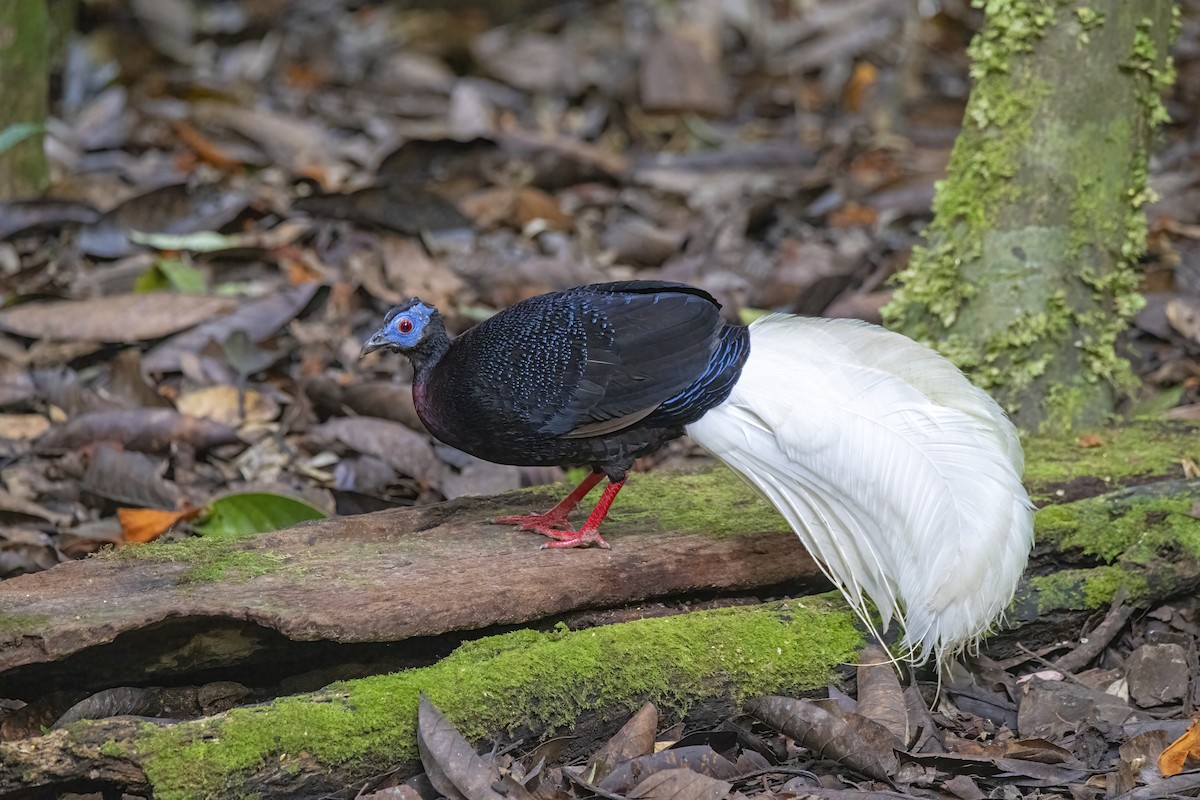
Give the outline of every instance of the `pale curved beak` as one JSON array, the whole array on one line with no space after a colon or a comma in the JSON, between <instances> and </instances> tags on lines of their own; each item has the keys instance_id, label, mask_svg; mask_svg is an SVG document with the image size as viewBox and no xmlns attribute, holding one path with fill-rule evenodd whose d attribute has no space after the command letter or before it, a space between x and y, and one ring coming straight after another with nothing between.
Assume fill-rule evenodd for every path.
<instances>
[{"instance_id":1,"label":"pale curved beak","mask_svg":"<svg viewBox=\"0 0 1200 800\"><path fill-rule=\"evenodd\" d=\"M389 343L383 330L379 330L372 335L364 344L360 353L360 359L372 352L388 347Z\"/></svg>"}]
</instances>

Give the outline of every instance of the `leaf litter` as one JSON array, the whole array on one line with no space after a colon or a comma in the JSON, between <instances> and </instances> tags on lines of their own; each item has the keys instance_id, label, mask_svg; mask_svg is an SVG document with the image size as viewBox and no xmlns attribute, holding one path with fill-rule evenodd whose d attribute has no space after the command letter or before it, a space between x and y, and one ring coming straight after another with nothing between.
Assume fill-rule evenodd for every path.
<instances>
[{"instance_id":1,"label":"leaf litter","mask_svg":"<svg viewBox=\"0 0 1200 800\"><path fill-rule=\"evenodd\" d=\"M485 6L460 17L439 8L304 0L290 4L223 2L194 15L188 3L92 4L70 46L47 132L56 180L46 196L0 201L0 577L34 572L117 543L207 535L242 536L326 514L422 503L562 479L561 471L496 467L432 443L412 408L409 366L388 353L358 361L359 346L389 306L414 294L436 303L455 332L533 293L591 281L639 277L691 281L715 293L732 313L764 308L878 319L894 275L917 244L967 98L965 44L980 18L964 4L710 2L541 5L510 12ZM678 750L648 751L645 708L626 742L575 776L548 756L531 765L499 755L484 764L487 786L453 773L483 795L508 781L544 798L582 795L628 764L624 796L894 796L898 791L971 797L1048 793L1079 798L1188 791L1162 775L1196 763L1186 724L1196 708L1197 609L1187 598L1144 615L1126 606L1083 647L974 663L952 678L932 711L916 686L901 687L877 653L863 653L851 695L754 701L765 719L734 718ZM1183 420L1200 415L1200 229L1196 139L1200 12L1187 0L1177 57L1180 79L1151 177L1160 199L1148 208L1151 236L1143 284L1148 303L1126 336L1148 405ZM681 441L639 469L701 457Z\"/></svg>"}]
</instances>

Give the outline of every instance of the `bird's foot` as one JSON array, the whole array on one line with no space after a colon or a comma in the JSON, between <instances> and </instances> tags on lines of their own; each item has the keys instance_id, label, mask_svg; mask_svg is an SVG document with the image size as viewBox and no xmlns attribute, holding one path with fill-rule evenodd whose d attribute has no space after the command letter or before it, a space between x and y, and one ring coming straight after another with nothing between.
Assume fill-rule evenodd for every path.
<instances>
[{"instance_id":1,"label":"bird's foot","mask_svg":"<svg viewBox=\"0 0 1200 800\"><path fill-rule=\"evenodd\" d=\"M571 532L566 513L557 514L552 511L541 514L512 515L493 517L488 521L493 524L515 525L522 531L535 531L541 533L548 530Z\"/></svg>"},{"instance_id":2,"label":"bird's foot","mask_svg":"<svg viewBox=\"0 0 1200 800\"><path fill-rule=\"evenodd\" d=\"M540 549L560 549L595 546L605 549L611 549L610 545L601 537L597 529L591 529L585 524L580 530L576 531L539 527L531 529L556 541L541 544Z\"/></svg>"}]
</instances>

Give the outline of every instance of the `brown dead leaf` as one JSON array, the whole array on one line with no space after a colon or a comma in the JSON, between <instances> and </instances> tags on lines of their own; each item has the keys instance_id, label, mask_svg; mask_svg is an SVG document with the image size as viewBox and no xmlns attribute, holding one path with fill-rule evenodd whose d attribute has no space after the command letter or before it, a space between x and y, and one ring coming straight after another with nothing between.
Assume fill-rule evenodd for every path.
<instances>
[{"instance_id":1,"label":"brown dead leaf","mask_svg":"<svg viewBox=\"0 0 1200 800\"><path fill-rule=\"evenodd\" d=\"M723 116L729 112L730 98L723 74L707 56L700 44L673 31L664 31L649 47L643 59L639 77L640 96L645 110L654 113L696 113L714 116Z\"/></svg>"},{"instance_id":2,"label":"brown dead leaf","mask_svg":"<svg viewBox=\"0 0 1200 800\"><path fill-rule=\"evenodd\" d=\"M438 308L445 309L464 305L466 283L440 259L430 256L420 242L410 237L384 236L381 242L383 272L390 289L397 293L400 298L419 297Z\"/></svg>"},{"instance_id":3,"label":"brown dead leaf","mask_svg":"<svg viewBox=\"0 0 1200 800\"><path fill-rule=\"evenodd\" d=\"M470 222L454 204L422 187L409 185L390 185L375 186L348 193L323 193L301 198L293 203L293 208L316 217L342 219L361 224L377 226L406 235L417 235L430 231L444 231L470 228Z\"/></svg>"},{"instance_id":4,"label":"brown dead leaf","mask_svg":"<svg viewBox=\"0 0 1200 800\"><path fill-rule=\"evenodd\" d=\"M557 200L542 190L532 187L522 187L516 194L511 219L513 226L519 230L524 230L529 226L539 224L551 229L566 231L573 227L573 220L560 209Z\"/></svg>"},{"instance_id":5,"label":"brown dead leaf","mask_svg":"<svg viewBox=\"0 0 1200 800\"><path fill-rule=\"evenodd\" d=\"M129 347L121 350L112 361L104 391L105 397L113 399L125 408L136 408L171 407L171 402L148 381L142 371L141 352L139 347Z\"/></svg>"},{"instance_id":6,"label":"brown dead leaf","mask_svg":"<svg viewBox=\"0 0 1200 800\"><path fill-rule=\"evenodd\" d=\"M232 170L240 167L241 163L237 158L225 152L223 148L210 139L185 120L180 119L172 121L171 125L181 142L192 150L200 160L223 170Z\"/></svg>"},{"instance_id":7,"label":"brown dead leaf","mask_svg":"<svg viewBox=\"0 0 1200 800\"><path fill-rule=\"evenodd\" d=\"M878 69L869 62L864 61L856 64L853 73L844 90L843 99L846 110L856 114L862 106L865 95L876 82L878 75Z\"/></svg>"},{"instance_id":8,"label":"brown dead leaf","mask_svg":"<svg viewBox=\"0 0 1200 800\"><path fill-rule=\"evenodd\" d=\"M620 764L602 781L598 784L598 788L617 794L625 794L644 781L647 776L657 773L682 769L714 779L721 780L736 778L739 773L735 764L706 745L673 748L638 757Z\"/></svg>"},{"instance_id":9,"label":"brown dead leaf","mask_svg":"<svg viewBox=\"0 0 1200 800\"><path fill-rule=\"evenodd\" d=\"M1148 784L1159 780L1157 763L1168 746L1169 737L1166 731L1161 729L1151 729L1131 737L1118 748L1119 760L1115 776L1118 794L1130 791L1140 783Z\"/></svg>"},{"instance_id":10,"label":"brown dead leaf","mask_svg":"<svg viewBox=\"0 0 1200 800\"><path fill-rule=\"evenodd\" d=\"M658 714L656 706L650 702L646 702L622 727L607 743L592 755L583 773L584 779L593 784L603 781L619 764L635 758L653 753L658 722Z\"/></svg>"},{"instance_id":11,"label":"brown dead leaf","mask_svg":"<svg viewBox=\"0 0 1200 800\"><path fill-rule=\"evenodd\" d=\"M99 441L119 442L126 449L144 452L162 452L167 450L173 442L183 441L200 451L239 441L236 431L218 423L184 416L171 409L96 411L83 414L50 431L35 443L35 452L45 455L57 455Z\"/></svg>"},{"instance_id":12,"label":"brown dead leaf","mask_svg":"<svg viewBox=\"0 0 1200 800\"><path fill-rule=\"evenodd\" d=\"M311 436L318 441L336 441L356 452L374 456L386 462L402 474L416 478L430 485L436 485L441 472L440 464L427 437L417 433L402 424L388 420L365 417L331 419L313 429Z\"/></svg>"},{"instance_id":13,"label":"brown dead leaf","mask_svg":"<svg viewBox=\"0 0 1200 800\"><path fill-rule=\"evenodd\" d=\"M179 522L196 517L202 509L198 507L190 507L175 511L152 509L118 508L117 516L120 523L124 542L130 544L142 544L152 541L168 531Z\"/></svg>"},{"instance_id":14,"label":"brown dead leaf","mask_svg":"<svg viewBox=\"0 0 1200 800\"><path fill-rule=\"evenodd\" d=\"M542 190L532 187L516 188L494 188L482 190L463 198L459 203L460 209L483 230L505 225L521 232L531 225L540 225L546 228L561 230L571 230L574 221L561 210L554 198Z\"/></svg>"},{"instance_id":15,"label":"brown dead leaf","mask_svg":"<svg viewBox=\"0 0 1200 800\"><path fill-rule=\"evenodd\" d=\"M901 743L883 726L854 714L838 716L810 701L774 696L755 699L747 703L747 711L778 731L799 741L819 757L837 761L867 776L880 780L889 780L898 768L899 762L894 748Z\"/></svg>"},{"instance_id":16,"label":"brown dead leaf","mask_svg":"<svg viewBox=\"0 0 1200 800\"><path fill-rule=\"evenodd\" d=\"M162 187L129 199L106 214L95 223L81 228L80 245L88 254L104 258L120 258L140 249L130 238L130 232L174 234L178 235L218 229L237 217L247 206L248 200L244 195L212 184L196 186L178 184Z\"/></svg>"},{"instance_id":17,"label":"brown dead leaf","mask_svg":"<svg viewBox=\"0 0 1200 800\"><path fill-rule=\"evenodd\" d=\"M42 571L62 562L63 557L45 532L16 526L0 526L0 578Z\"/></svg>"},{"instance_id":18,"label":"brown dead leaf","mask_svg":"<svg viewBox=\"0 0 1200 800\"><path fill-rule=\"evenodd\" d=\"M857 672L858 698L857 713L882 725L894 734L904 747L911 744L916 734L916 727L909 718L905 698L890 657L879 645L871 645L861 650Z\"/></svg>"},{"instance_id":19,"label":"brown dead leaf","mask_svg":"<svg viewBox=\"0 0 1200 800\"><path fill-rule=\"evenodd\" d=\"M192 120L200 127L216 127L231 130L254 142L274 161L288 167L293 171L316 179L324 185L338 181L344 171L338 157L339 145L332 133L312 118L302 118L262 108L253 108L216 102L201 102L191 104Z\"/></svg>"},{"instance_id":20,"label":"brown dead leaf","mask_svg":"<svg viewBox=\"0 0 1200 800\"><path fill-rule=\"evenodd\" d=\"M474 750L424 694L419 699L417 742L421 761L431 782L437 790L450 800L505 800L505 796L496 791L492 786L500 780L500 774L492 760L481 757Z\"/></svg>"},{"instance_id":21,"label":"brown dead leaf","mask_svg":"<svg viewBox=\"0 0 1200 800\"><path fill-rule=\"evenodd\" d=\"M175 401L178 411L187 416L211 420L232 427L239 427L246 424L259 424L269 422L277 418L280 410L279 405L275 400L252 389L239 391L237 387L228 385L218 385L184 393Z\"/></svg>"},{"instance_id":22,"label":"brown dead leaf","mask_svg":"<svg viewBox=\"0 0 1200 800\"><path fill-rule=\"evenodd\" d=\"M178 370L185 354L199 353L209 341L224 343L238 330L243 331L250 342L258 343L273 335L302 311L313 299L320 287L319 283L305 283L240 304L233 312L175 336L155 346L143 356L142 368L150 372L166 372Z\"/></svg>"},{"instance_id":23,"label":"brown dead leaf","mask_svg":"<svg viewBox=\"0 0 1200 800\"><path fill-rule=\"evenodd\" d=\"M855 203L848 204L830 213L827 218L828 225L837 228L844 228L862 226L868 227L873 226L878 222L879 213L871 207Z\"/></svg>"},{"instance_id":24,"label":"brown dead leaf","mask_svg":"<svg viewBox=\"0 0 1200 800\"><path fill-rule=\"evenodd\" d=\"M20 524L26 522L47 522L62 527L69 525L72 521L71 515L54 512L29 499L18 496L0 488L0 523L9 524Z\"/></svg>"},{"instance_id":25,"label":"brown dead leaf","mask_svg":"<svg viewBox=\"0 0 1200 800\"><path fill-rule=\"evenodd\" d=\"M123 506L134 506L154 508L174 508L178 506L183 494L174 483L163 477L168 465L165 459L156 459L142 453L126 450L107 444L101 444L91 449L91 456L79 487L90 494L115 502Z\"/></svg>"},{"instance_id":26,"label":"brown dead leaf","mask_svg":"<svg viewBox=\"0 0 1200 800\"><path fill-rule=\"evenodd\" d=\"M231 298L155 292L151 293L118 295L77 301L69 300L25 303L0 313L0 329L28 338L79 341L93 341L131 343L168 336L232 311L238 304Z\"/></svg>"},{"instance_id":27,"label":"brown dead leaf","mask_svg":"<svg viewBox=\"0 0 1200 800\"><path fill-rule=\"evenodd\" d=\"M1158 767L1162 776L1169 777L1176 775L1183 771L1188 759L1200 760L1200 719L1193 719L1192 723L1183 735L1170 744L1161 754L1158 759Z\"/></svg>"},{"instance_id":28,"label":"brown dead leaf","mask_svg":"<svg viewBox=\"0 0 1200 800\"><path fill-rule=\"evenodd\" d=\"M1082 434L1077 440L1078 447L1085 449L1100 447L1104 445L1104 439L1098 434L1094 433Z\"/></svg>"},{"instance_id":29,"label":"brown dead leaf","mask_svg":"<svg viewBox=\"0 0 1200 800\"><path fill-rule=\"evenodd\" d=\"M50 428L50 421L44 416L37 414L0 414L0 439L6 439L20 441L27 441L35 439L44 434Z\"/></svg>"},{"instance_id":30,"label":"brown dead leaf","mask_svg":"<svg viewBox=\"0 0 1200 800\"><path fill-rule=\"evenodd\" d=\"M1176 296L1167 301L1165 311L1167 319L1173 329L1194 343L1200 344L1200 298L1184 296Z\"/></svg>"},{"instance_id":31,"label":"brown dead leaf","mask_svg":"<svg viewBox=\"0 0 1200 800\"><path fill-rule=\"evenodd\" d=\"M658 800L721 800L729 796L732 788L730 783L703 775L686 768L677 768L660 771L650 775L629 792L628 797Z\"/></svg>"}]
</instances>

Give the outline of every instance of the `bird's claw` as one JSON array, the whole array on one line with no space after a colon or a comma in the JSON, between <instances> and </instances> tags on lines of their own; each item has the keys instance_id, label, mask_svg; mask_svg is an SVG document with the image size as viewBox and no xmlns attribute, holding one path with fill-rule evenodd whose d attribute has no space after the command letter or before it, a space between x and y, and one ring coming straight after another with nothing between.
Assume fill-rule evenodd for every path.
<instances>
[{"instance_id":1,"label":"bird's claw","mask_svg":"<svg viewBox=\"0 0 1200 800\"><path fill-rule=\"evenodd\" d=\"M520 530L541 532L541 529L569 531L569 523L565 516L560 516L545 514L531 514L527 515L510 515L493 517L488 520L490 524L514 525Z\"/></svg>"},{"instance_id":2,"label":"bird's claw","mask_svg":"<svg viewBox=\"0 0 1200 800\"><path fill-rule=\"evenodd\" d=\"M602 538L597 530L589 530L586 522L581 530L572 530L565 515L545 514L531 514L527 515L510 515L493 517L488 521L493 524L515 525L519 530L533 532L549 537L555 541L542 544L538 549L561 549L594 546L604 549L611 549L610 545Z\"/></svg>"},{"instance_id":3,"label":"bird's claw","mask_svg":"<svg viewBox=\"0 0 1200 800\"><path fill-rule=\"evenodd\" d=\"M564 549L581 547L596 546L603 549L611 549L610 545L604 540L596 530L565 531L553 529L546 529L538 528L536 532L555 540L541 545L538 550L551 549Z\"/></svg>"}]
</instances>

